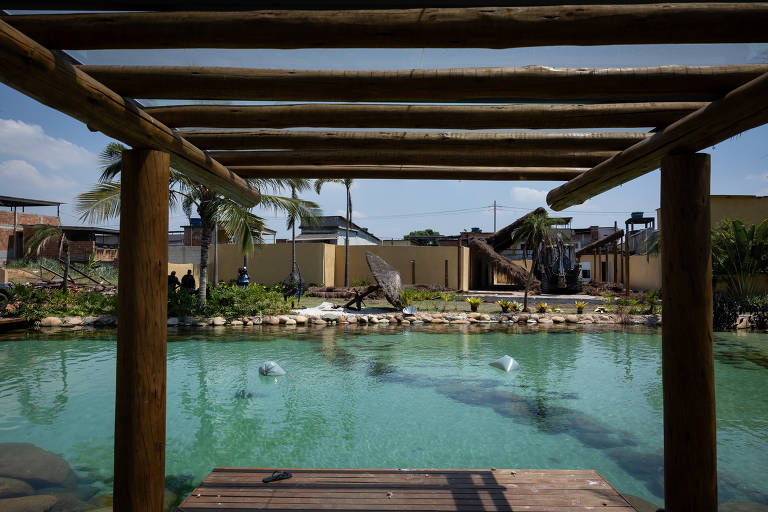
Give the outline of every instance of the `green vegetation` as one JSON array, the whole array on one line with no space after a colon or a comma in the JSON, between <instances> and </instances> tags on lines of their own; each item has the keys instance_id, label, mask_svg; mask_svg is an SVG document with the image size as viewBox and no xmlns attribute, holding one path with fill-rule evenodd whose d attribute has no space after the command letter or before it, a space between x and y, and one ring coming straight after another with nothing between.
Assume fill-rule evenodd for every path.
<instances>
[{"instance_id":1,"label":"green vegetation","mask_svg":"<svg viewBox=\"0 0 768 512\"><path fill-rule=\"evenodd\" d=\"M768 273L768 218L757 225L747 226L739 220L723 220L712 232L712 264L713 278L724 280L728 286L728 292L740 300L757 295L758 291L754 277L760 273Z\"/></svg>"},{"instance_id":2,"label":"green vegetation","mask_svg":"<svg viewBox=\"0 0 768 512\"><path fill-rule=\"evenodd\" d=\"M441 236L440 233L430 228L426 228L428 229L412 231L403 237L406 241L413 237L424 236ZM418 245L428 246L432 246L437 245L437 242L427 241L421 242L417 242Z\"/></svg>"},{"instance_id":3,"label":"green vegetation","mask_svg":"<svg viewBox=\"0 0 768 512\"><path fill-rule=\"evenodd\" d=\"M354 287L365 287L370 286L371 282L366 279L362 279L358 280L352 281L351 286Z\"/></svg>"},{"instance_id":4,"label":"green vegetation","mask_svg":"<svg viewBox=\"0 0 768 512\"><path fill-rule=\"evenodd\" d=\"M18 285L13 287L12 308L6 313L10 316L33 320L51 316L94 316L117 313L117 295L105 295L99 292L70 290L63 290L56 288L35 289L34 287L25 285Z\"/></svg>"},{"instance_id":5,"label":"green vegetation","mask_svg":"<svg viewBox=\"0 0 768 512\"><path fill-rule=\"evenodd\" d=\"M25 243L26 247L25 253L25 257L29 258L36 254L39 258L43 246L50 241L54 241L58 243L59 247L58 256L66 262L63 271L63 279L61 285L62 290L66 291L69 284L68 281L70 260L69 247L69 241L61 227L48 224L37 224L32 226L33 232L27 239Z\"/></svg>"},{"instance_id":6,"label":"green vegetation","mask_svg":"<svg viewBox=\"0 0 768 512\"><path fill-rule=\"evenodd\" d=\"M512 307L514 303L514 302L507 300L498 300L497 303L501 309L502 313L508 313Z\"/></svg>"},{"instance_id":7,"label":"green vegetation","mask_svg":"<svg viewBox=\"0 0 768 512\"><path fill-rule=\"evenodd\" d=\"M578 314L582 314L587 303L583 301L577 301L573 303L576 308L577 315Z\"/></svg>"},{"instance_id":8,"label":"green vegetation","mask_svg":"<svg viewBox=\"0 0 768 512\"><path fill-rule=\"evenodd\" d=\"M229 284L220 284L210 289L210 297L203 312L207 317L221 316L227 318L234 318L267 314L280 314L289 312L291 306L283 298L280 284L270 288L261 285L253 285L246 287L241 287Z\"/></svg>"},{"instance_id":9,"label":"green vegetation","mask_svg":"<svg viewBox=\"0 0 768 512\"><path fill-rule=\"evenodd\" d=\"M482 298L478 297L467 297L465 300L470 306L471 311L475 312L481 304L485 302Z\"/></svg>"},{"instance_id":10,"label":"green vegetation","mask_svg":"<svg viewBox=\"0 0 768 512\"><path fill-rule=\"evenodd\" d=\"M537 305L537 312L540 313L545 313L549 310L549 305L545 302L539 302Z\"/></svg>"}]
</instances>

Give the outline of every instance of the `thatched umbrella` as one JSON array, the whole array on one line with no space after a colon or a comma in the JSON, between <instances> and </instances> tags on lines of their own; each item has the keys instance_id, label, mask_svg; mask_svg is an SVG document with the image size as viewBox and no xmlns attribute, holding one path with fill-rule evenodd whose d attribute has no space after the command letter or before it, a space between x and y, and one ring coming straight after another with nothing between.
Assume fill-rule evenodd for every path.
<instances>
[{"instance_id":1,"label":"thatched umbrella","mask_svg":"<svg viewBox=\"0 0 768 512\"><path fill-rule=\"evenodd\" d=\"M373 275L381 289L385 297L391 305L398 309L402 309L401 295L402 287L402 282L399 272L380 257L370 252L366 252L366 260Z\"/></svg>"},{"instance_id":2,"label":"thatched umbrella","mask_svg":"<svg viewBox=\"0 0 768 512\"><path fill-rule=\"evenodd\" d=\"M483 238L476 237L470 239L469 245L476 255L484 260L494 271L502 273L510 279L511 283L519 286L524 287L528 278L528 272L522 267L514 263L494 250L494 248ZM540 287L540 282L534 278L529 288L536 289Z\"/></svg>"}]
</instances>

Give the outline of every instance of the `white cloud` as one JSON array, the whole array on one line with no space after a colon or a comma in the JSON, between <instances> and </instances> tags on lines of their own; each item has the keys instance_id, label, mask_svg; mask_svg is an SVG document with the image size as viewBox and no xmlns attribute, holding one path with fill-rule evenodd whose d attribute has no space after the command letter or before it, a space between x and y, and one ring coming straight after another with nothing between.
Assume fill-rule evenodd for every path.
<instances>
[{"instance_id":1,"label":"white cloud","mask_svg":"<svg viewBox=\"0 0 768 512\"><path fill-rule=\"evenodd\" d=\"M50 172L41 173L35 166L23 160L8 160L0 163L0 180L3 184L3 190L10 191L15 195L23 195L28 197L55 200L61 200L61 194L70 192L77 186L76 182L62 177Z\"/></svg>"},{"instance_id":2,"label":"white cloud","mask_svg":"<svg viewBox=\"0 0 768 512\"><path fill-rule=\"evenodd\" d=\"M56 170L78 166L94 167L96 163L96 155L82 147L60 138L55 138L46 134L41 126L8 119L0 119L0 157L4 157L31 162Z\"/></svg>"},{"instance_id":3,"label":"white cloud","mask_svg":"<svg viewBox=\"0 0 768 512\"><path fill-rule=\"evenodd\" d=\"M545 202L548 191L543 191L527 187L520 187L514 186L510 191L510 196L514 202L526 204L538 203L542 206Z\"/></svg>"},{"instance_id":4,"label":"white cloud","mask_svg":"<svg viewBox=\"0 0 768 512\"><path fill-rule=\"evenodd\" d=\"M768 195L768 171L761 174L749 174L745 176L745 179L749 181L758 181L761 188L752 192L760 195Z\"/></svg>"}]
</instances>

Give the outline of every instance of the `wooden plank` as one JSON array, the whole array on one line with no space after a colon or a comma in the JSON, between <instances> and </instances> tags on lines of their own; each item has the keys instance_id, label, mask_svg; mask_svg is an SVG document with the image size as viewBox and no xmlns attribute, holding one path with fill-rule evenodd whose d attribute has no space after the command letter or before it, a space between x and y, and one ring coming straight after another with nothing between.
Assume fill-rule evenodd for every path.
<instances>
[{"instance_id":1,"label":"wooden plank","mask_svg":"<svg viewBox=\"0 0 768 512\"><path fill-rule=\"evenodd\" d=\"M229 168L244 178L304 178L308 179L329 178L378 179L463 180L489 180L512 181L516 180L545 181L566 181L574 178L587 170L587 168L522 167L433 166L366 166L362 165L352 166L311 165L307 166L233 166Z\"/></svg>"},{"instance_id":2,"label":"wooden plank","mask_svg":"<svg viewBox=\"0 0 768 512\"><path fill-rule=\"evenodd\" d=\"M459 153L455 152L404 150L374 151L362 149L353 149L344 151L324 150L266 151L209 151L212 158L227 166L316 165L413 165L464 166L502 166L507 167L542 166L589 167L597 164L615 155L616 151L598 151L590 152L568 151L499 151L479 153Z\"/></svg>"},{"instance_id":3,"label":"wooden plank","mask_svg":"<svg viewBox=\"0 0 768 512\"><path fill-rule=\"evenodd\" d=\"M181 4L176 0L3 0L2 5L4 9L37 10L127 11L250 11L256 9L327 10L350 9L400 9L423 8L484 7L490 4L488 0L332 0L320 2L312 0L188 0ZM492 4L498 6L534 6L561 5L563 0L492 0ZM645 0L589 0L579 4L586 5L595 5L642 4L646 3L663 4L668 2L656 2ZM721 0L717 3L744 3L744 0ZM678 0L674 3L697 3L702 0Z\"/></svg>"},{"instance_id":4,"label":"wooden plank","mask_svg":"<svg viewBox=\"0 0 768 512\"><path fill-rule=\"evenodd\" d=\"M120 236L120 281L131 286L121 286L118 298L119 321L117 335L114 462L114 512L158 512L163 510L165 466L167 288L169 193L169 155L157 150L126 150L122 157Z\"/></svg>"},{"instance_id":5,"label":"wooden plank","mask_svg":"<svg viewBox=\"0 0 768 512\"><path fill-rule=\"evenodd\" d=\"M670 511L686 509L707 512L717 512L717 468L713 338L710 197L710 156L706 154L678 154L662 159L661 180L661 209L664 221L661 237L662 286L664 295L664 321L662 327L662 368L664 411L664 480L665 508Z\"/></svg>"},{"instance_id":6,"label":"wooden plank","mask_svg":"<svg viewBox=\"0 0 768 512\"><path fill-rule=\"evenodd\" d=\"M300 130L274 130L185 130L179 132L184 138L197 146L207 150L280 149L333 149L398 150L484 152L510 150L564 150L599 151L622 150L650 136L646 133L634 132L551 133L539 132L427 132Z\"/></svg>"},{"instance_id":7,"label":"wooden plank","mask_svg":"<svg viewBox=\"0 0 768 512\"><path fill-rule=\"evenodd\" d=\"M71 64L65 55L48 50L0 20L0 81L51 107L86 123L91 130L100 131L133 147L151 147L171 153L174 167L196 181L228 195L244 204L253 205L258 201L259 193L241 178L233 174L196 147L184 140L167 127L141 110L137 104L125 99Z\"/></svg>"},{"instance_id":8,"label":"wooden plank","mask_svg":"<svg viewBox=\"0 0 768 512\"><path fill-rule=\"evenodd\" d=\"M179 510L405 510L412 511L496 510L559 511L583 511L601 508L624 512L635 512L628 502L597 472L588 470L573 471L511 470L465 470L297 469L285 468L293 474L293 478L269 484L262 483L261 479L271 473L272 469L254 468L216 468L180 506Z\"/></svg>"},{"instance_id":9,"label":"wooden plank","mask_svg":"<svg viewBox=\"0 0 768 512\"><path fill-rule=\"evenodd\" d=\"M703 2L690 4L584 6L578 5L378 10L311 11L185 12L105 13L4 16L0 18L49 48L80 50L99 49L248 48L291 49L308 48L505 48L574 45L744 43L768 41L768 3L723 4Z\"/></svg>"},{"instance_id":10,"label":"wooden plank","mask_svg":"<svg viewBox=\"0 0 768 512\"><path fill-rule=\"evenodd\" d=\"M768 71L768 64L733 66L674 66L635 68L554 68L538 66L499 68L472 68L377 71L341 70L303 70L168 66L81 66L81 70L125 96L152 99L331 101L403 101L448 102L501 100L506 101L584 101L597 102L606 100L631 102L658 101L707 101L715 99Z\"/></svg>"},{"instance_id":11,"label":"wooden plank","mask_svg":"<svg viewBox=\"0 0 768 512\"><path fill-rule=\"evenodd\" d=\"M768 122L768 72L734 90L722 98L676 122L592 169L583 175L549 192L546 202L556 211L581 203L598 194L627 182L659 167L662 158L670 153L691 152L699 151L740 133Z\"/></svg>"},{"instance_id":12,"label":"wooden plank","mask_svg":"<svg viewBox=\"0 0 768 512\"><path fill-rule=\"evenodd\" d=\"M145 111L168 126L175 127L250 128L259 127L282 128L307 127L374 128L489 129L522 128L538 129L648 127L667 125L706 105L701 102L652 102L643 103L576 105L494 105L482 106L460 105L389 105L343 104L247 105L192 105L145 107Z\"/></svg>"}]
</instances>

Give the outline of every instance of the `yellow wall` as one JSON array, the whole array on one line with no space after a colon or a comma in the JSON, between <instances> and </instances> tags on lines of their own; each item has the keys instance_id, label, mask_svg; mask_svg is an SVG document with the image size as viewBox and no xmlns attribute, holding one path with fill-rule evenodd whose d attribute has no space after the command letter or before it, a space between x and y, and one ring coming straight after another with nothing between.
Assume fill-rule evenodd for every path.
<instances>
[{"instance_id":1,"label":"yellow wall","mask_svg":"<svg viewBox=\"0 0 768 512\"><path fill-rule=\"evenodd\" d=\"M291 272L291 244L266 244L255 248L248 258L248 271L251 282L269 285L285 280ZM311 244L296 244L296 258L302 277L306 282L321 285L330 283L332 278L333 260L335 246L327 244ZM237 269L243 266L243 253L236 244L227 244L218 246L219 270L219 281L231 281L237 279ZM212 278L213 249L212 247L209 262L209 278Z\"/></svg>"},{"instance_id":2,"label":"yellow wall","mask_svg":"<svg viewBox=\"0 0 768 512\"><path fill-rule=\"evenodd\" d=\"M711 198L711 213L712 227L714 227L723 219L738 219L748 225L757 224L768 218L768 196L723 196L713 195Z\"/></svg>"},{"instance_id":3,"label":"yellow wall","mask_svg":"<svg viewBox=\"0 0 768 512\"><path fill-rule=\"evenodd\" d=\"M404 285L412 284L412 267L411 260L415 260L415 283L420 284L432 284L445 285L445 261L448 260L448 287L456 290L458 283L458 271L459 249L454 247L394 246L349 246L350 255L349 274L350 283L361 280L366 280L372 284L375 282L365 258L365 253L369 251L381 257L400 272L401 278ZM345 248L342 244L336 247L334 286L343 286L344 280ZM465 268L462 278L466 287L467 283L465 276L468 274L469 248L463 248L462 264Z\"/></svg>"}]
</instances>

